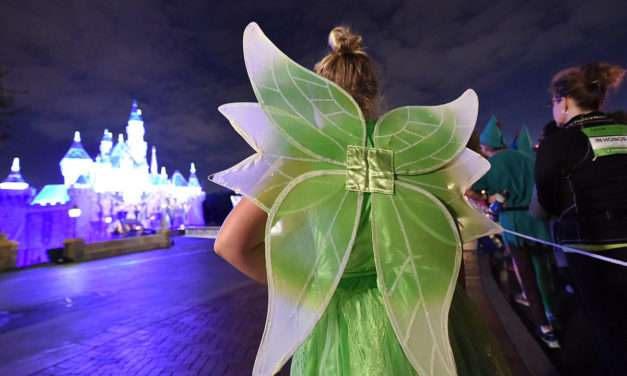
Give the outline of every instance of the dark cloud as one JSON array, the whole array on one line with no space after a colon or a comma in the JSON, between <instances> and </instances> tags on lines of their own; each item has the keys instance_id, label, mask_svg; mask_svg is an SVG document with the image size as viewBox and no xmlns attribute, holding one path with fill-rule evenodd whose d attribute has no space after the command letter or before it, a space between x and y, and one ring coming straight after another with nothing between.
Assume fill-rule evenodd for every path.
<instances>
[{"instance_id":1,"label":"dark cloud","mask_svg":"<svg viewBox=\"0 0 627 376\"><path fill-rule=\"evenodd\" d=\"M480 126L493 112L503 119L510 138L523 123L529 125L535 137L551 114L542 105L546 100L546 86L553 72L564 67L594 60L607 60L626 65L627 28L623 27L627 3L620 1L583 2L545 1L384 1L370 0L359 2L330 1L310 2L237 0L176 2L165 0L61 1L5 0L0 4L0 64L10 69L7 86L27 92L16 99L23 110L14 119L17 125L12 139L0 149L0 172L8 168L13 154L22 156L25 175L36 185L60 181L57 162L68 148L74 130L81 130L87 151L94 155L104 127L116 133L123 132L132 98L138 99L145 113L148 144L158 146L159 160L169 168L186 171L190 162L196 160L201 177L234 163L251 152L247 145L234 133L215 108L222 103L254 100L244 68L240 36L247 22L256 21L285 53L309 68L325 53L327 32L336 24L347 24L363 34L366 47L380 67L386 102L391 107L406 104L436 104L451 100L469 86L480 92ZM627 107L627 88L610 101L612 108Z\"/></svg>"}]
</instances>

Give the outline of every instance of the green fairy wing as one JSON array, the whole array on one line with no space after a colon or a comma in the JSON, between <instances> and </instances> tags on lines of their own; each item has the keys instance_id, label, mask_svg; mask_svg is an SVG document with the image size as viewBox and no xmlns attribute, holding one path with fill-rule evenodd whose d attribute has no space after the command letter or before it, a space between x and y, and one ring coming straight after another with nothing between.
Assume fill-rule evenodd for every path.
<instances>
[{"instance_id":1,"label":"green fairy wing","mask_svg":"<svg viewBox=\"0 0 627 376\"><path fill-rule=\"evenodd\" d=\"M296 145L285 137L282 130L271 121L258 103L233 103L220 106L219 110L230 122L233 127L246 141L255 150L254 154L229 169L213 174L210 179L214 182L244 195L255 202L264 211L269 212L277 197L289 182L304 173L314 170L324 170L338 168L339 166L315 158L304 152L300 146Z\"/></svg>"},{"instance_id":2,"label":"green fairy wing","mask_svg":"<svg viewBox=\"0 0 627 376\"><path fill-rule=\"evenodd\" d=\"M443 205L430 193L408 183L397 181L394 195L373 195L371 216L373 231L373 245L378 278L385 306L396 335L407 357L420 375L456 375L455 365L448 337L448 312L460 263L461 244L454 220Z\"/></svg>"},{"instance_id":3,"label":"green fairy wing","mask_svg":"<svg viewBox=\"0 0 627 376\"><path fill-rule=\"evenodd\" d=\"M239 164L211 176L212 181L247 196L266 212L270 210L277 196L292 179L307 171L345 167L347 145L365 145L365 123L361 111L353 98L340 87L294 62L274 45L265 35L256 23L250 23L244 31L244 58L251 83L259 103L232 103L221 106L220 111L256 152Z\"/></svg>"},{"instance_id":4,"label":"green fairy wing","mask_svg":"<svg viewBox=\"0 0 627 376\"><path fill-rule=\"evenodd\" d=\"M337 85L326 79L297 64L275 46L265 35L256 23L250 23L244 31L244 55L247 71L256 96L269 118L280 128L285 131L289 139L313 157L338 164L345 164L347 145L365 145L365 124L362 112L352 97Z\"/></svg>"},{"instance_id":5,"label":"green fairy wing","mask_svg":"<svg viewBox=\"0 0 627 376\"><path fill-rule=\"evenodd\" d=\"M431 193L441 201L452 215L460 232L463 243L467 243L480 237L502 232L500 226L468 204L464 194L475 182L489 170L490 165L487 160L469 149L465 148L456 158L441 168L428 174L399 176L398 179L417 186Z\"/></svg>"},{"instance_id":6,"label":"green fairy wing","mask_svg":"<svg viewBox=\"0 0 627 376\"><path fill-rule=\"evenodd\" d=\"M438 169L453 159L466 145L474 128L478 111L478 98L475 92L469 89L456 100L447 104L438 106L408 106L395 109L383 115L379 120L375 128L374 143L376 147L394 151L394 157L395 171L397 175L408 175L423 174Z\"/></svg>"},{"instance_id":7,"label":"green fairy wing","mask_svg":"<svg viewBox=\"0 0 627 376\"><path fill-rule=\"evenodd\" d=\"M362 194L345 190L345 170L317 171L302 175L291 182L279 196L269 215L266 227L266 261L268 276L269 302L268 315L264 332L252 375L271 375L279 371L286 362L309 335L325 310L338 284L350 255L358 226L362 203Z\"/></svg>"},{"instance_id":8,"label":"green fairy wing","mask_svg":"<svg viewBox=\"0 0 627 376\"><path fill-rule=\"evenodd\" d=\"M212 180L244 194L268 213L265 243L269 298L266 326L253 371L253 375L269 375L277 372L309 334L325 310L342 275L354 241L362 204L362 193L346 191L346 158L348 145L365 145L365 122L357 103L340 87L293 62L267 38L256 24L252 23L244 31L244 54L246 66L258 103L234 103L222 106L220 110L256 153L232 168L213 175Z\"/></svg>"},{"instance_id":9,"label":"green fairy wing","mask_svg":"<svg viewBox=\"0 0 627 376\"><path fill-rule=\"evenodd\" d=\"M407 357L420 375L456 375L456 369L448 335L448 314L461 260L462 237L467 241L494 230L494 226L472 211L463 197L464 190L475 180L484 173L489 165L479 156L465 148L477 118L478 100L474 91L468 90L460 98L446 105L426 107L413 106L396 109L384 115L375 127L374 147L392 151L394 155L393 167L395 178L393 194L373 194L371 214L375 263L385 306L396 335Z\"/></svg>"}]
</instances>

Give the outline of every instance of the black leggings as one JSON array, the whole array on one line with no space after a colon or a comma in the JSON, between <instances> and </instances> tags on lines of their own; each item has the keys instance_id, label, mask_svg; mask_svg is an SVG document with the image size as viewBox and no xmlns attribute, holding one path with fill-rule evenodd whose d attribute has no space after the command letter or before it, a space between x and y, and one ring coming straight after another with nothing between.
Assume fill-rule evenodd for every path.
<instances>
[{"instance_id":1,"label":"black leggings","mask_svg":"<svg viewBox=\"0 0 627 376\"><path fill-rule=\"evenodd\" d=\"M548 274L550 270L540 270L540 274L534 267L534 260L539 265L546 260L549 251L541 246L532 246L518 247L510 246L509 249L514 259L524 286L520 286L525 292L530 305L530 311L533 322L537 326L549 324L545 312L545 308L551 308L549 302L550 283L547 279L551 280Z\"/></svg>"},{"instance_id":2,"label":"black leggings","mask_svg":"<svg viewBox=\"0 0 627 376\"><path fill-rule=\"evenodd\" d=\"M568 253L567 257L572 276L577 290L577 296L582 305L588 320L591 333L596 342L590 344L591 352L594 348L599 352L599 356L608 375L627 375L627 268L581 255ZM618 250L604 251L598 254L627 262L627 248Z\"/></svg>"}]
</instances>

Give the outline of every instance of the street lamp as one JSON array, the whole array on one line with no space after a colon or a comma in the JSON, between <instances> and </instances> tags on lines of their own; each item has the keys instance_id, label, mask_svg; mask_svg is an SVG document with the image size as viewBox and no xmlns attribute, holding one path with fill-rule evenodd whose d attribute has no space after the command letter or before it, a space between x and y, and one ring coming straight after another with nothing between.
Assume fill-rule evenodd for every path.
<instances>
[{"instance_id":1,"label":"street lamp","mask_svg":"<svg viewBox=\"0 0 627 376\"><path fill-rule=\"evenodd\" d=\"M68 210L68 216L72 219L73 229L73 238L76 238L77 228L77 218L81 216L82 212L80 208L76 205L73 206L73 207Z\"/></svg>"},{"instance_id":2,"label":"street lamp","mask_svg":"<svg viewBox=\"0 0 627 376\"><path fill-rule=\"evenodd\" d=\"M80 208L78 208L75 204L75 206L69 209L68 212L68 216L71 218L77 218L81 216L82 212Z\"/></svg>"}]
</instances>

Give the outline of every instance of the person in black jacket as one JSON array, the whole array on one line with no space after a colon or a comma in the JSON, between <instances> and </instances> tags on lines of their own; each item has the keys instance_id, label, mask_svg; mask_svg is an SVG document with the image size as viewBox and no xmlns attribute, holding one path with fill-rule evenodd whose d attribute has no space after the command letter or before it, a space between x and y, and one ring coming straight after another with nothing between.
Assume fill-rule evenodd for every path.
<instances>
[{"instance_id":1,"label":"person in black jacket","mask_svg":"<svg viewBox=\"0 0 627 376\"><path fill-rule=\"evenodd\" d=\"M627 261L627 124L619 122L600 111L609 91L618 88L625 74L623 67L603 63L593 63L579 67L573 67L558 72L552 79L550 87L553 117L560 130L549 135L543 140L538 151L535 169L538 201L542 208L556 218L554 232L557 242L604 255L616 260ZM589 348L597 350L608 375L627 375L627 268L615 264L576 254L568 253L568 262L582 304L590 322L591 334L598 342Z\"/></svg>"}]
</instances>

